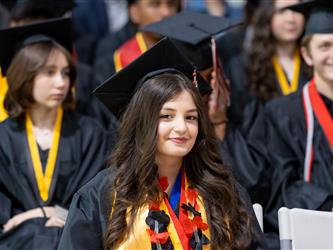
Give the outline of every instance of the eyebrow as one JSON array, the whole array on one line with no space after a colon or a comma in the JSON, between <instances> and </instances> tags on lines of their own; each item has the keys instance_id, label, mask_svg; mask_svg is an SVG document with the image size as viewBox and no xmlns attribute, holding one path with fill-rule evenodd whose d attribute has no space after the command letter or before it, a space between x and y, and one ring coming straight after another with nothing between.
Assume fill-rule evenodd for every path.
<instances>
[{"instance_id":1,"label":"eyebrow","mask_svg":"<svg viewBox=\"0 0 333 250\"><path fill-rule=\"evenodd\" d=\"M169 111L176 111L176 109L170 108L162 108L162 110ZM186 111L187 113L198 112L196 108L192 109Z\"/></svg>"}]
</instances>

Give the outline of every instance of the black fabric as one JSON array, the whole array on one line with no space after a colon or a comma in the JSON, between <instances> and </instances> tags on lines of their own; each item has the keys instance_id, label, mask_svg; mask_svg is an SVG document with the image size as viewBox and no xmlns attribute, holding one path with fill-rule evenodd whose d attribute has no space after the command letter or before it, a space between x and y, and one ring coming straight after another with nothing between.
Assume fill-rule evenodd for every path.
<instances>
[{"instance_id":1,"label":"black fabric","mask_svg":"<svg viewBox=\"0 0 333 250\"><path fill-rule=\"evenodd\" d=\"M240 117L239 116L246 105L255 97L255 93L250 93L248 89L249 85L248 68L251 62L250 63L248 56L244 53L242 53L230 60L230 62L226 70L226 74L230 81L231 95L231 104L230 113L231 117L235 122L239 122ZM299 92L302 88L311 78L306 69L306 65L302 59L300 70L298 86L298 90ZM282 94L277 78L276 77L275 82L280 95Z\"/></svg>"},{"instance_id":2,"label":"black fabric","mask_svg":"<svg viewBox=\"0 0 333 250\"><path fill-rule=\"evenodd\" d=\"M220 142L220 148L221 156L225 165L230 168L237 181L246 189L250 196L253 203L260 203L265 208L266 205L269 199L271 186L271 177L269 164L268 164L266 143L266 133L263 107L258 100L254 99L245 108L242 115L242 122L236 126L232 121L228 122L224 140Z\"/></svg>"},{"instance_id":3,"label":"black fabric","mask_svg":"<svg viewBox=\"0 0 333 250\"><path fill-rule=\"evenodd\" d=\"M0 124L0 199L1 197L0 208L1 213L0 220L0 226L2 226L11 218L15 215L40 206L51 206L58 205L68 209L74 193L105 167L108 154L112 146L113 139L111 135L107 133L95 122L88 118L80 116L74 113L65 113L63 121L57 160L54 174L49 193L49 198L44 204L40 197L30 158L24 124L24 119L8 119ZM5 233L0 232L0 249L22 249L22 245L26 249L56 249L62 229L51 227L46 228L40 218L28 220L24 223Z\"/></svg>"},{"instance_id":4,"label":"black fabric","mask_svg":"<svg viewBox=\"0 0 333 250\"><path fill-rule=\"evenodd\" d=\"M164 38L126 67L112 76L96 89L94 92L99 99L103 103L118 117L120 116L136 91L137 85L142 78L151 72L163 69L173 68L181 72L188 77L191 82L193 81L193 74L195 69L191 64L168 38ZM210 86L198 72L196 78L197 79L198 89L202 95L209 94L211 90Z\"/></svg>"},{"instance_id":5,"label":"black fabric","mask_svg":"<svg viewBox=\"0 0 333 250\"><path fill-rule=\"evenodd\" d=\"M267 144L270 163L273 167L272 188L272 193L267 208L267 213L265 217L267 224L265 231L271 231L277 233L278 225L277 216L277 212L280 207L285 206L289 208L300 208L317 210L320 209L327 209L327 204L332 203L333 187L333 153L321 127L315 117L313 147L314 157L313 162L311 183L305 182L303 176L306 147L307 131L305 117L305 112L303 106L301 93L297 93L288 96L279 98L268 103L266 107L266 113L268 140ZM333 112L333 102L326 98L325 102L332 115Z\"/></svg>"},{"instance_id":6,"label":"black fabric","mask_svg":"<svg viewBox=\"0 0 333 250\"><path fill-rule=\"evenodd\" d=\"M37 35L41 35L50 39L47 41L53 41L58 43L71 52L72 51L71 32L71 18L59 18L57 19L52 19L44 22L40 22L26 25L18 26L17 27L0 30L0 65L2 70L2 74L5 75L8 68L12 60L25 41L30 38ZM34 39L33 43L36 43L36 39Z\"/></svg>"},{"instance_id":7,"label":"black fabric","mask_svg":"<svg viewBox=\"0 0 333 250\"><path fill-rule=\"evenodd\" d=\"M39 144L37 144L40 158L41 163L44 175L45 173L46 167L49 153L49 149L44 150L42 149L41 148Z\"/></svg>"},{"instance_id":8,"label":"black fabric","mask_svg":"<svg viewBox=\"0 0 333 250\"><path fill-rule=\"evenodd\" d=\"M104 249L103 240L106 230L109 216L111 212L111 207L110 194L112 191L112 183L114 175L114 169L108 169L103 171L99 174L79 191L75 195L69 211L69 215L66 224L59 246L59 250L78 249L84 250L99 249ZM257 222L253 211L251 202L245 190L239 185L237 185L240 196L251 216L253 225L253 239L251 245L248 249L267 249L263 234Z\"/></svg>"}]
</instances>

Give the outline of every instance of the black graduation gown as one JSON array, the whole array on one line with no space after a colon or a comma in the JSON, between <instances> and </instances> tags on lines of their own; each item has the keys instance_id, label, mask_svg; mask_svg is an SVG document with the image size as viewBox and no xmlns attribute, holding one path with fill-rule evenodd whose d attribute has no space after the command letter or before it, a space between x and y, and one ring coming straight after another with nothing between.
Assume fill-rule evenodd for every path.
<instances>
[{"instance_id":1,"label":"black graduation gown","mask_svg":"<svg viewBox=\"0 0 333 250\"><path fill-rule=\"evenodd\" d=\"M252 100L252 97L248 90L248 70L249 60L246 54L244 52L231 59L226 69L226 73L230 81L231 95L231 109L230 113L232 114L232 119L238 122L239 116L244 108L248 102ZM310 77L306 71L306 65L302 60L301 64L298 87L299 92L305 84L310 80ZM276 77L275 81L278 90L282 96L282 93Z\"/></svg>"},{"instance_id":2,"label":"black graduation gown","mask_svg":"<svg viewBox=\"0 0 333 250\"><path fill-rule=\"evenodd\" d=\"M37 207L41 205L46 206L51 206L58 205L68 209L74 193L106 166L106 159L110 150L113 140L111 135L106 133L96 122L88 118L80 116L75 113L64 113L59 147L55 170L49 193L49 198L44 204L40 197L32 166L24 124L24 117L17 120L12 119L8 119L0 124L0 212L0 225L1 227L11 218L15 215ZM47 249L56 249L62 230L61 228L53 227L44 227L46 220L45 218L37 218L28 220L6 233L0 232L0 249L23 249Z\"/></svg>"},{"instance_id":3,"label":"black graduation gown","mask_svg":"<svg viewBox=\"0 0 333 250\"><path fill-rule=\"evenodd\" d=\"M277 218L277 212L280 207L285 206L289 208L299 208L330 211L333 206L333 153L330 148L328 141L314 114L314 134L313 147L314 157L312 171L312 179L310 183L304 181L303 176L307 134L306 123L301 93L297 93L288 96L279 98L268 103L266 107L266 113L268 140L268 146L269 160L273 168L272 191L265 218L268 225L267 229L277 232L278 227ZM324 101L333 116L333 102L323 96Z\"/></svg>"},{"instance_id":4,"label":"black graduation gown","mask_svg":"<svg viewBox=\"0 0 333 250\"><path fill-rule=\"evenodd\" d=\"M228 123L224 140L220 142L220 150L224 164L230 168L236 179L249 193L253 203L259 203L265 208L269 198L271 185L271 178L268 165L266 143L265 145L266 136L264 116L264 110L262 104L257 99L253 99L246 107L243 111L242 120L239 124L235 124L232 120Z\"/></svg>"},{"instance_id":5,"label":"black graduation gown","mask_svg":"<svg viewBox=\"0 0 333 250\"><path fill-rule=\"evenodd\" d=\"M85 250L83 249L91 250L104 249L103 242L103 237L105 234L111 209L110 194L112 190L112 179L114 171L110 169L106 169L100 173L91 181L75 194L69 211L69 214L58 249L63 250L78 249ZM254 231L252 243L249 249L266 249L266 244L261 230L255 218L251 203L245 190L238 185L240 196L253 218L253 231Z\"/></svg>"}]
</instances>

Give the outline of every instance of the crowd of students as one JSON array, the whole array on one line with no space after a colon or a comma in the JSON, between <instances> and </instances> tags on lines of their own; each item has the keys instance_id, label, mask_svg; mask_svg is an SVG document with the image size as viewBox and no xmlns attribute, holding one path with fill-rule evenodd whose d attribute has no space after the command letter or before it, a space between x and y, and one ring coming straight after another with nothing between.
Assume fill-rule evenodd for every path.
<instances>
[{"instance_id":1,"label":"crowd of students","mask_svg":"<svg viewBox=\"0 0 333 250\"><path fill-rule=\"evenodd\" d=\"M0 30L0 224L0 249L269 249L279 249L277 211L281 206L327 211L333 210L333 3L323 0L270 0L246 2L245 23L236 23L225 17L182 11L184 2L177 0L128 0L127 8L129 19L122 29L93 39L80 31L77 24L77 9L84 7L74 1L28 0L18 2L11 11L8 27ZM264 234L260 229L250 204L258 202L264 207ZM102 10L96 1L94 11Z\"/></svg>"}]
</instances>

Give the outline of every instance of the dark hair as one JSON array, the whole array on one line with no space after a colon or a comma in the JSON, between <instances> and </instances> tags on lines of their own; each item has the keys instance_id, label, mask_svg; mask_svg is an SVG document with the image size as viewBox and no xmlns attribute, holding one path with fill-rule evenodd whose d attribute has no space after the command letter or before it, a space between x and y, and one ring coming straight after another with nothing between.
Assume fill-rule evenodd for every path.
<instances>
[{"instance_id":1,"label":"dark hair","mask_svg":"<svg viewBox=\"0 0 333 250\"><path fill-rule=\"evenodd\" d=\"M311 39L312 41L313 35L314 34L308 34L310 35L306 35L302 37L301 42L301 47L305 47L309 52L309 46Z\"/></svg>"},{"instance_id":2,"label":"dark hair","mask_svg":"<svg viewBox=\"0 0 333 250\"><path fill-rule=\"evenodd\" d=\"M33 83L34 79L39 72L45 65L49 57L54 50L60 50L65 56L69 64L70 76L70 87L67 95L62 105L65 111L73 111L75 107L75 99L71 88L74 84L76 76L76 69L73 61L68 51L60 45L54 42L47 42L43 43L38 43L26 46L18 51L11 63L7 71L8 90L5 97L4 106L10 117L18 117L25 113L35 102L32 92L33 92Z\"/></svg>"},{"instance_id":3,"label":"dark hair","mask_svg":"<svg viewBox=\"0 0 333 250\"><path fill-rule=\"evenodd\" d=\"M247 69L249 85L249 90L256 95L263 101L267 101L280 95L276 84L275 71L272 63L272 58L275 52L275 40L271 28L271 23L275 10L275 0L266 0L261 2L260 6L257 10L253 18L253 36L251 45L247 52L249 59L248 67Z\"/></svg>"},{"instance_id":4,"label":"dark hair","mask_svg":"<svg viewBox=\"0 0 333 250\"><path fill-rule=\"evenodd\" d=\"M191 95L198 111L198 118L199 130L195 144L190 153L184 157L185 172L191 186L196 188L203 199L210 229L212 249L232 248L243 249L249 244L251 232L249 216L245 210L236 190L235 182L231 174L223 165L219 153L214 131L206 113L202 99L198 91L193 85L188 78L180 74L165 73L154 77L144 82L142 86L134 95L123 116L119 131L118 141L111 159L112 164L117 168L113 184L114 188L111 193L113 209L105 237L106 249L114 249L127 238L139 208L151 202L160 202L162 198L162 193L157 181L157 168L155 161L158 122L161 109L164 103L185 91ZM126 222L128 207L130 221Z\"/></svg>"}]
</instances>

